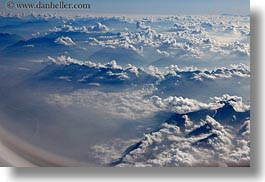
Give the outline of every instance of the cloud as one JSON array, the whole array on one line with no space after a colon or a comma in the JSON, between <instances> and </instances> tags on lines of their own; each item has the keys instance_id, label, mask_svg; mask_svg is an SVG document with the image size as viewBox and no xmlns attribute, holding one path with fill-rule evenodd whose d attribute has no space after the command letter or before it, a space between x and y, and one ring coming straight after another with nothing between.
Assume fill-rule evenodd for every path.
<instances>
[{"instance_id":1,"label":"cloud","mask_svg":"<svg viewBox=\"0 0 265 182\"><path fill-rule=\"evenodd\" d=\"M151 21L144 18L139 20L134 19L128 20L114 19L122 23L131 24L136 23L136 30L127 29L123 29L116 32L110 37L107 33L108 33L117 28L115 27L108 28L105 24L110 25L114 18L104 18L102 17L94 20L101 21L87 28L85 26L77 27L66 24L60 27L55 27L49 30L52 32L79 32L92 33L97 32L106 33L104 39L101 35L93 35L90 39L94 41L89 44L95 46L100 46L110 48L115 48L122 47L133 51L145 57L146 53L145 50L151 50L148 48L153 48L153 51L162 57L177 57L184 60L194 59L203 60L212 60L219 56L226 56L246 58L250 57L250 50L247 36L249 33L249 26L243 23L242 17L207 16L189 16L191 17L182 16L177 19L168 17L160 17ZM160 27L156 25L162 22L167 22L169 30L156 32ZM210 23L214 17L216 23ZM217 32L222 32L223 37ZM242 38L243 33L246 37Z\"/></svg>"},{"instance_id":2,"label":"cloud","mask_svg":"<svg viewBox=\"0 0 265 182\"><path fill-rule=\"evenodd\" d=\"M78 64L82 65L85 63L82 63L82 62L72 58L71 57L62 55L62 56L55 58L51 58L53 57L48 56L48 62L54 64L59 65L63 65Z\"/></svg>"},{"instance_id":3,"label":"cloud","mask_svg":"<svg viewBox=\"0 0 265 182\"><path fill-rule=\"evenodd\" d=\"M49 32L82 32L87 33L88 31L86 27L84 26L79 27L75 27L71 25L63 24L65 25L59 26L61 27L56 27L56 26L50 29L49 28Z\"/></svg>"},{"instance_id":4,"label":"cloud","mask_svg":"<svg viewBox=\"0 0 265 182\"><path fill-rule=\"evenodd\" d=\"M159 54L167 57L171 55L166 51L162 51L158 49L155 51Z\"/></svg>"},{"instance_id":5,"label":"cloud","mask_svg":"<svg viewBox=\"0 0 265 182\"><path fill-rule=\"evenodd\" d=\"M160 167L171 166L221 166L235 165L249 164L249 159L250 153L249 146L242 140L238 140L238 144L234 146L232 144L233 136L226 132L224 128L216 121L208 116L204 122L210 123L212 127L210 133L201 135L194 137L185 138L178 127L170 124L163 124L160 130L146 135L141 142L140 146L123 157L121 161L118 165L119 167L130 166L154 167L156 166ZM234 151L240 152L238 154Z\"/></svg>"},{"instance_id":6,"label":"cloud","mask_svg":"<svg viewBox=\"0 0 265 182\"><path fill-rule=\"evenodd\" d=\"M190 166L247 166L250 162L250 149L249 134L250 127L249 112L241 110L235 112L227 108L227 103L237 107L241 104L235 104L231 103L231 98L235 102L241 103L242 100L237 96L233 96L223 95L225 96L213 98L213 103L205 104L192 99L175 98L167 99L161 99L156 96L151 99L155 102L154 105L160 108L168 109L168 105L173 105L169 102L174 100L173 108L177 105L183 105L184 110L178 111L174 111L178 114L173 114L169 119L161 123L160 127L154 131L144 135L143 139L131 139L135 143L130 145L130 140L118 143L123 143L123 152L120 150L112 150L116 148L114 143L110 144L98 145L92 149L95 153L99 149L104 152L98 153L95 158L104 160L104 165L113 165L121 167L129 166L140 167ZM227 115L234 114L238 117L242 113L246 113L243 117L236 120L236 124L230 122L224 123L218 115L219 112L225 112ZM107 157L111 153L114 158Z\"/></svg>"},{"instance_id":7,"label":"cloud","mask_svg":"<svg viewBox=\"0 0 265 182\"><path fill-rule=\"evenodd\" d=\"M137 21L136 24L136 28L139 29L143 30L144 28L144 30L147 29L147 25L146 27L145 22L141 21Z\"/></svg>"},{"instance_id":8,"label":"cloud","mask_svg":"<svg viewBox=\"0 0 265 182\"><path fill-rule=\"evenodd\" d=\"M205 70L200 70L194 67L179 68L177 65L171 65L171 66L167 68L167 73L165 76L166 79L170 79L177 76L178 77L187 77L191 80L203 81L206 80L225 79L235 77L245 78L249 78L250 76L250 68L247 66L243 64L239 64L237 65L233 64L232 66L231 64L231 68L227 68L223 67L214 69L215 70L211 70L203 69Z\"/></svg>"},{"instance_id":9,"label":"cloud","mask_svg":"<svg viewBox=\"0 0 265 182\"><path fill-rule=\"evenodd\" d=\"M218 108L226 103L230 105L238 112L244 112L250 109L250 106L243 103L242 98L242 97L235 96L231 96L227 94L226 94L221 97L214 97L210 99L214 102L208 103L206 103L200 102L194 99L179 97L173 96L163 99L158 96L152 96L150 99L153 104L160 109L175 112L181 114L197 111L206 109L211 110L217 109Z\"/></svg>"},{"instance_id":10,"label":"cloud","mask_svg":"<svg viewBox=\"0 0 265 182\"><path fill-rule=\"evenodd\" d=\"M184 25L180 25L182 24L175 23L174 26L175 30L178 31L184 31L189 29Z\"/></svg>"},{"instance_id":11,"label":"cloud","mask_svg":"<svg viewBox=\"0 0 265 182\"><path fill-rule=\"evenodd\" d=\"M84 17L75 17L71 19L57 16L42 17L45 23L49 23L48 32L39 33L34 35L36 38L45 37L51 37L55 35L61 36L65 36L75 32L81 32L90 37L92 41L84 40L80 40L77 34L71 34L77 38L75 44L84 46L84 49L88 48L81 43L88 41L90 46L98 46L115 49L120 47L131 50L144 57L149 55L150 51L161 58L166 57L178 58L178 60L211 60L220 59L224 56L227 58L240 58L247 59L250 55L249 36L250 28L248 24L249 17L231 16L189 16L167 17L145 18L97 17L92 17L88 19ZM54 23L56 19L60 23Z\"/></svg>"},{"instance_id":12,"label":"cloud","mask_svg":"<svg viewBox=\"0 0 265 182\"><path fill-rule=\"evenodd\" d=\"M110 30L107 26L99 22L97 22L96 25L92 26L89 27L88 30L91 31L105 32Z\"/></svg>"},{"instance_id":13,"label":"cloud","mask_svg":"<svg viewBox=\"0 0 265 182\"><path fill-rule=\"evenodd\" d=\"M224 93L243 95L248 92L248 83L250 76L249 60L250 52L249 36L250 28L248 24L250 17L236 16L178 16L145 18L87 17L80 17L68 18L50 15L38 22L38 26L45 22L43 27L47 27L47 32L30 32L28 37L35 36L27 41L14 42L13 50L19 50L26 55L24 50L34 51L38 52L44 50L41 55L36 53L36 57L43 56L47 57L47 49L43 49L43 45L51 45L58 48L55 44L69 46L65 52L66 48L54 49L41 71L33 76L33 84L49 87L44 99L49 105L76 115L68 121L76 126L75 120L83 119L85 123L89 120L94 120L99 126L95 133L100 133L88 138L97 144L91 148L92 152L87 154L93 156L99 165L124 166L238 166L250 165L250 106L244 103L242 97L229 95ZM101 137L102 129L110 127L116 131L115 127L120 128L115 136L127 135L125 138L110 139L101 145L97 139ZM135 128L149 126L143 131L142 136L134 131L131 137L123 130L133 125ZM59 84L72 89L60 89L53 92L53 86ZM86 118L82 116L89 116L94 112L103 117ZM108 59L105 53L117 56L116 60ZM200 67L184 67L179 65L191 65L191 63ZM92 61L81 61L87 57L91 57ZM8 46L4 51L11 51L12 46ZM101 64L99 58L105 58L105 62ZM140 60L136 63L132 61L132 57ZM244 64L229 64L242 61ZM76 57L67 56L55 57L62 54ZM24 25L28 20L19 21ZM34 15L34 20L41 20ZM213 68L216 62L219 67ZM246 91L241 89L243 84ZM28 25L35 25L31 21ZM69 47L74 45L75 49ZM168 67L164 69L163 64ZM197 93L202 90L206 92ZM243 83L238 87L239 82Z\"/></svg>"},{"instance_id":14,"label":"cloud","mask_svg":"<svg viewBox=\"0 0 265 182\"><path fill-rule=\"evenodd\" d=\"M249 165L250 153L249 143L244 140L240 139L234 134L229 133L230 130L228 130L217 121L207 115L206 120L202 120L200 126L194 124L192 129L196 130L200 127L207 125L209 129L208 133L203 133L189 137L182 132L178 126L171 124L164 123L159 130L145 135L141 141L139 146L130 151L120 159L117 166L122 167L128 166L141 167L146 167L185 166L234 166ZM233 144L235 140L237 144Z\"/></svg>"},{"instance_id":15,"label":"cloud","mask_svg":"<svg viewBox=\"0 0 265 182\"><path fill-rule=\"evenodd\" d=\"M200 82L211 80L222 79L226 79L234 77L245 78L250 78L250 68L243 64L235 65L231 65L231 68L227 68L223 67L212 70L208 70L206 69L200 70L195 67L188 67L180 68L176 65L172 65L166 68L166 71L162 71L154 66L150 66L146 69L138 68L129 64L125 67L118 65L115 60L105 64L90 62L92 61L80 61L72 58L68 56L61 56L56 58L48 57L49 62L54 64L61 65L61 68L53 69L53 75L58 76L64 76L80 79L74 79L71 81L78 81L82 80L83 84L91 81L96 82L104 82L110 80L115 81L128 80L127 84L133 83L137 84L138 83L152 84L155 83L159 88L168 82L179 82L180 80L191 81L202 81ZM76 70L76 66L91 72L92 73L70 71L71 69ZM46 74L50 74L48 71ZM42 73L46 71L44 70Z\"/></svg>"},{"instance_id":16,"label":"cloud","mask_svg":"<svg viewBox=\"0 0 265 182\"><path fill-rule=\"evenodd\" d=\"M114 84L120 84L121 88L128 86L130 87L134 85L152 84L159 80L159 75L152 75L148 73L144 70L136 67L129 64L127 66L123 67L117 64L115 60L104 64L91 62L92 61L80 61L72 58L68 56L61 56L56 58L48 57L49 64L40 72L38 78L43 79L48 79L51 81L58 80L57 78L67 77L67 81L76 82L74 83L86 85L89 83L97 83L101 85L108 85L110 86ZM58 79L60 80L63 81L63 79Z\"/></svg>"},{"instance_id":17,"label":"cloud","mask_svg":"<svg viewBox=\"0 0 265 182\"><path fill-rule=\"evenodd\" d=\"M213 24L210 22L202 22L201 25L201 27L205 29L210 30L213 28Z\"/></svg>"},{"instance_id":18,"label":"cloud","mask_svg":"<svg viewBox=\"0 0 265 182\"><path fill-rule=\"evenodd\" d=\"M62 37L58 37L55 41L55 43L60 44L67 46L72 46L76 45L74 41L69 37L60 36Z\"/></svg>"},{"instance_id":19,"label":"cloud","mask_svg":"<svg viewBox=\"0 0 265 182\"><path fill-rule=\"evenodd\" d=\"M250 110L250 106L243 103L242 97L235 96L231 96L227 94L226 94L221 97L212 97L211 100L216 103L227 103L231 105L237 112L243 112L249 110Z\"/></svg>"},{"instance_id":20,"label":"cloud","mask_svg":"<svg viewBox=\"0 0 265 182\"><path fill-rule=\"evenodd\" d=\"M138 90L131 90L120 92L116 91L107 93L100 91L81 89L73 92L69 94L52 94L47 98L47 102L53 104L58 104L65 107L73 106L77 106L87 108L93 108L97 110L102 111L116 117L126 119L142 119L148 117L153 116L155 112L159 110L158 108L154 106L150 100L145 97L153 92L155 88L151 85Z\"/></svg>"},{"instance_id":21,"label":"cloud","mask_svg":"<svg viewBox=\"0 0 265 182\"><path fill-rule=\"evenodd\" d=\"M182 114L186 113L200 110L205 109L209 109L216 108L220 105L218 104L206 104L193 99L186 98L180 97L173 97L171 96L167 98L163 99L157 96L152 96L151 99L154 105L163 110L166 110Z\"/></svg>"}]
</instances>

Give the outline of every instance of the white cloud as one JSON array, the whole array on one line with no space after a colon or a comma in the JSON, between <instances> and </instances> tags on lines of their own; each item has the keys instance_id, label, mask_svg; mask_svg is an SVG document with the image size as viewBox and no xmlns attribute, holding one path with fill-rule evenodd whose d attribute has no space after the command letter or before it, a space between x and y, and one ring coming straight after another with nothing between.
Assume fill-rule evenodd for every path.
<instances>
[{"instance_id":1,"label":"white cloud","mask_svg":"<svg viewBox=\"0 0 265 182\"><path fill-rule=\"evenodd\" d=\"M60 36L62 37L58 37L55 41L55 43L60 44L67 46L72 46L76 45L74 41L69 37Z\"/></svg>"},{"instance_id":2,"label":"white cloud","mask_svg":"<svg viewBox=\"0 0 265 182\"><path fill-rule=\"evenodd\" d=\"M155 51L159 54L167 57L171 55L166 51L162 51L158 49Z\"/></svg>"},{"instance_id":3,"label":"white cloud","mask_svg":"<svg viewBox=\"0 0 265 182\"><path fill-rule=\"evenodd\" d=\"M99 91L85 90L79 90L72 93L63 95L64 94L51 94L47 99L48 102L54 104L58 104L65 107L72 106L78 106L86 108L93 108L116 117L127 119L138 119L148 117L153 115L155 111L160 110L152 104L149 99L146 99L145 96L153 92L155 88L153 86L149 86L149 87L134 91L130 90L122 92L111 92L107 93Z\"/></svg>"},{"instance_id":4,"label":"white cloud","mask_svg":"<svg viewBox=\"0 0 265 182\"><path fill-rule=\"evenodd\" d=\"M128 80L131 78L134 82L141 81L141 82L145 81L145 77L153 77L154 79L152 83L158 84L163 84L163 80L164 81L177 78L181 80L183 78L187 79L191 81L195 80L200 81L220 79L226 79L234 77L246 78L250 78L250 68L244 64L232 65L231 64L231 68L227 68L223 67L212 70L206 70L208 69L200 70L195 67L188 67L180 68L176 65L172 65L166 68L166 71L162 71L154 66L149 66L146 70L138 68L129 64L127 67L123 67L117 64L118 63L114 60L108 63L103 64L99 63L94 63L90 61L80 61L72 58L68 56L61 56L56 58L48 57L49 62L54 63L60 65L65 65L76 64L85 66L88 68L93 68L99 71L103 68L109 68L114 69L108 71L112 74L107 74L108 76L112 75L121 76L119 77ZM65 76L78 76L76 75L62 75ZM66 69L71 69L67 67Z\"/></svg>"},{"instance_id":5,"label":"white cloud","mask_svg":"<svg viewBox=\"0 0 265 182\"><path fill-rule=\"evenodd\" d=\"M147 27L143 21L137 21L136 24L136 28L139 29L146 29Z\"/></svg>"},{"instance_id":6,"label":"white cloud","mask_svg":"<svg viewBox=\"0 0 265 182\"><path fill-rule=\"evenodd\" d=\"M194 99L179 97L173 96L163 99L158 96L152 96L150 99L153 104L160 109L175 112L181 114L197 111L205 109L210 110L214 110L221 107L226 103L230 104L237 112L244 112L250 109L249 105L243 103L242 97L235 96L231 96L227 94L224 95L220 97L215 97L211 98L212 102L210 103L206 103L200 102Z\"/></svg>"},{"instance_id":7,"label":"white cloud","mask_svg":"<svg viewBox=\"0 0 265 182\"><path fill-rule=\"evenodd\" d=\"M93 31L97 31L102 32L100 31L104 32L109 31L109 28L105 25L99 22L97 22L96 25L89 27L88 30Z\"/></svg>"},{"instance_id":8,"label":"white cloud","mask_svg":"<svg viewBox=\"0 0 265 182\"><path fill-rule=\"evenodd\" d=\"M56 27L56 26L48 30L51 32L82 32L87 33L88 31L86 27L84 26L79 27L75 27L71 25L66 25L66 24L59 27Z\"/></svg>"},{"instance_id":9,"label":"white cloud","mask_svg":"<svg viewBox=\"0 0 265 182\"><path fill-rule=\"evenodd\" d=\"M53 75L54 75L52 79L57 79L61 77L68 77L68 82L72 77L71 81L86 84L92 83L96 82L101 85L115 83L122 83L123 86L130 86L141 84L141 85L146 84L152 84L160 79L159 75L151 75L142 69L136 67L129 64L123 67L117 64L116 60L113 60L104 64L91 62L92 61L80 61L72 58L68 56L61 56L56 58L48 57L48 62L54 64L61 66L56 69L52 69ZM44 77L50 74L49 69L45 73L46 70L40 74ZM75 71L78 69L82 69L82 72ZM48 67L52 65L48 65Z\"/></svg>"},{"instance_id":10,"label":"white cloud","mask_svg":"<svg viewBox=\"0 0 265 182\"><path fill-rule=\"evenodd\" d=\"M51 82L53 78L75 85L76 91L51 94L46 98L49 103L57 106L96 111L110 117L124 122L128 120L145 122L151 118L154 123L153 116L159 113L168 114L169 120L162 120L160 125L150 133L145 133L143 138L123 140L117 139L103 145L95 145L92 149L94 157L100 164L108 164L122 157L117 166L204 166L248 165L250 160L250 123L249 116L250 106L243 103L242 97L237 96L231 96L227 94L220 97L212 97L208 103L189 98L167 94L159 90L161 85L169 91L172 84L175 90L179 89L178 82L184 82L190 84L199 84L205 87L209 83L217 83L213 80L222 79L241 80L245 77L248 82L250 75L250 68L244 64L234 64L227 68L228 63L224 63L225 67L216 68L212 70L193 67L182 68L177 65L171 65L165 70L160 67L150 66L144 69L133 65L121 66L114 60L107 63L97 63L89 61L82 61L66 56L61 56L56 58L48 57L49 67L55 69L43 69L41 76L48 76ZM202 62L208 64L210 60L216 61L215 57L229 59L237 61L242 59L247 65L250 54L249 34L250 36L249 17L233 16L178 16L147 18L116 18L96 17L92 22L99 22L89 27L79 25L85 22L91 22L84 18L70 19L50 16L44 19L48 22L50 17L53 28L48 32L31 34L36 38L49 38L55 39L55 43L66 46L82 45L84 50L96 50L92 45L100 49L105 47L113 51L117 48L139 54L143 58L164 60L164 57L173 58L181 62L188 60ZM24 47L38 49L38 40L35 44L25 44ZM216 116L223 110L223 117L228 117L228 122ZM122 23L126 21L126 25L114 26L111 21ZM82 84L87 89L78 89L78 84ZM127 150L129 146L135 146L131 150ZM22 70L26 68L17 68Z\"/></svg>"},{"instance_id":11,"label":"white cloud","mask_svg":"<svg viewBox=\"0 0 265 182\"><path fill-rule=\"evenodd\" d=\"M234 109L238 112L242 112L246 111L250 109L250 106L243 103L242 97L235 96L231 96L227 94L226 94L221 97L215 97L211 98L212 101L216 103L222 103L226 102L233 106Z\"/></svg>"},{"instance_id":12,"label":"white cloud","mask_svg":"<svg viewBox=\"0 0 265 182\"><path fill-rule=\"evenodd\" d=\"M167 69L166 75L170 76L170 75L174 77L175 76L182 76L186 77L188 76L190 80L196 80L200 81L209 80L222 79L236 77L245 78L249 78L250 76L250 68L247 66L243 64L240 64L236 65L234 64L230 66L232 68L220 67L222 68L217 68L213 70L209 70L205 69L204 70L200 70L195 67L192 67L180 68L176 65L172 65L169 67Z\"/></svg>"},{"instance_id":13,"label":"white cloud","mask_svg":"<svg viewBox=\"0 0 265 182\"><path fill-rule=\"evenodd\" d=\"M250 159L250 154L249 141L238 138L236 134L230 132L231 130L227 129L211 117L207 116L206 119L201 121L201 126L208 124L209 129L209 133L202 133L195 136L188 137L182 132L178 126L171 124L164 123L158 131L147 134L144 137L141 141L140 145L123 156L118 165L120 167L130 166L139 167L143 167L188 166L210 166L249 165ZM193 124L193 130L196 130L199 126ZM235 140L237 144L233 144ZM109 153L106 149L105 153ZM114 160L112 160L104 162L110 162Z\"/></svg>"},{"instance_id":14,"label":"white cloud","mask_svg":"<svg viewBox=\"0 0 265 182\"><path fill-rule=\"evenodd\" d=\"M144 134L144 138L136 140L133 138L134 144L130 144L130 140L117 143L123 143L122 147L124 152L115 150L117 144L113 143L110 145L106 144L97 146L91 149L95 152L99 149L104 152L97 153L96 157L97 159L103 161L104 164L110 164L116 161L117 166L121 167L130 166L138 167L187 166L247 166L250 162L250 142L249 138L250 122L247 115L246 118L241 118L242 125L238 127L232 124L222 124L222 121L214 119L215 116L204 115L200 114L199 117L193 117L189 118L190 115L181 112L184 120L184 131L180 125L171 123L170 120L167 122L162 122L161 126L156 130L148 134ZM205 109L209 111L212 110L217 112L218 108L224 107L223 102L229 103L235 107L238 107L238 105L231 103L231 98L235 102L241 103L242 99L235 96L224 95L223 97L215 98L213 103L205 104L192 99L175 98L167 99L162 99L156 96L152 98L158 108L168 108L167 105L173 105L172 107L179 104L184 106L186 112L199 112ZM174 104L169 104L172 99ZM239 113L244 111L240 109ZM116 157L107 157L111 155Z\"/></svg>"},{"instance_id":15,"label":"white cloud","mask_svg":"<svg viewBox=\"0 0 265 182\"><path fill-rule=\"evenodd\" d=\"M68 56L63 56L62 54L62 56L55 58L51 58L53 57L48 56L48 62L53 63L59 65L64 65L75 64L79 64L81 65L85 63L82 63L82 62L72 58Z\"/></svg>"},{"instance_id":16,"label":"white cloud","mask_svg":"<svg viewBox=\"0 0 265 182\"><path fill-rule=\"evenodd\" d=\"M163 99L157 96L153 96L152 95L151 100L154 104L154 105L163 110L166 110L182 114L190 112L197 111L203 109L209 109L216 108L221 105L217 104L208 104L202 103L196 100L187 98L179 97L173 97L171 96L167 98Z\"/></svg>"}]
</instances>

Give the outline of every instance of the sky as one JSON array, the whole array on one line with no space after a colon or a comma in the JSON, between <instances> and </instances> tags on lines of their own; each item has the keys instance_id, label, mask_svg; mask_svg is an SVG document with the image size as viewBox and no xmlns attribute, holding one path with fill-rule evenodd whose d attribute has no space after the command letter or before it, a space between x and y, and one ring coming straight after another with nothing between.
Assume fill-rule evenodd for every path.
<instances>
[{"instance_id":1,"label":"sky","mask_svg":"<svg viewBox=\"0 0 265 182\"><path fill-rule=\"evenodd\" d=\"M135 0L131 1L127 0L64 0L65 3L89 3L92 7L88 10L84 10L93 13L99 13L122 14L187 14L223 14L221 13L234 14L245 15L249 14L250 8L250 4L249 0ZM14 2L25 3L35 3L39 1L34 0L13 0ZM1 12L4 9L8 0L0 1ZM39 0L43 3L51 2L57 3L62 0ZM16 12L17 10L12 9L11 12Z\"/></svg>"},{"instance_id":2,"label":"sky","mask_svg":"<svg viewBox=\"0 0 265 182\"><path fill-rule=\"evenodd\" d=\"M135 0L131 1L121 0L112 0L114 1L106 0L90 0L91 4L91 10L95 11L115 13L116 12L124 13L155 14L215 14L228 13L239 14L249 14L249 0Z\"/></svg>"}]
</instances>

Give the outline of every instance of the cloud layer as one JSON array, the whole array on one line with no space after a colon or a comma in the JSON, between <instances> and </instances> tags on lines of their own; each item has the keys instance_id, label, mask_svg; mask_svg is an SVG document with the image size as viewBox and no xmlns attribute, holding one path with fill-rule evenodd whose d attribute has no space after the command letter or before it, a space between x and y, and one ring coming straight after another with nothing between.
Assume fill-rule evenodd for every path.
<instances>
[{"instance_id":1,"label":"cloud layer","mask_svg":"<svg viewBox=\"0 0 265 182\"><path fill-rule=\"evenodd\" d=\"M163 85L167 85L167 86L179 84L184 81L188 82L192 82L201 81L199 82L223 79L236 78L250 78L250 68L244 64L232 65L231 64L231 68L227 68L223 67L212 70L203 69L203 71L193 67L180 68L176 65L172 65L166 68L166 71L160 71L157 67L150 66L146 69L136 67L129 64L125 67L118 65L115 59L108 63L103 64L99 63L95 63L90 61L80 61L72 58L68 56L61 56L57 58L48 57L48 61L52 64L49 65L41 71L42 78L45 79L46 78L56 80L60 80L60 78L68 78L67 81L69 81L86 84L89 83L105 84L109 83L122 82L127 85L136 84L155 84L159 87L163 87ZM67 46L72 42L68 40ZM49 68L54 67L51 69Z\"/></svg>"},{"instance_id":2,"label":"cloud layer","mask_svg":"<svg viewBox=\"0 0 265 182\"><path fill-rule=\"evenodd\" d=\"M219 98L213 98L214 102L206 104L202 108L198 109L199 102L194 100L185 100L192 109L179 112L178 111L161 124L159 128L153 132L144 135L144 137L136 142L133 139L134 144L123 150L114 150L116 144L112 144L113 148L107 145L95 146L92 149L98 152L95 157L103 162L120 167L130 166L139 167L151 167L174 166L250 166L250 143L249 138L250 130L249 126L250 122L249 117L249 106L243 104L239 98L226 95ZM120 154L119 158L108 157L110 153ZM219 116L226 117L225 113L231 122L226 122ZM186 108L185 103L182 107ZM237 107L238 112L234 107Z\"/></svg>"}]
</instances>

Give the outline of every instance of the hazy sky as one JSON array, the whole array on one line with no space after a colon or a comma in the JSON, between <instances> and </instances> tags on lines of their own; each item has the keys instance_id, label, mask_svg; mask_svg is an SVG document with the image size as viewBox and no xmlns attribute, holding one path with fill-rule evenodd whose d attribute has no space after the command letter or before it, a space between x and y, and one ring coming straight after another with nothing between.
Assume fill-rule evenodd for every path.
<instances>
[{"instance_id":1,"label":"hazy sky","mask_svg":"<svg viewBox=\"0 0 265 182\"><path fill-rule=\"evenodd\" d=\"M230 13L239 14L249 14L249 0L134 0L130 1L126 0L112 0L114 1L106 0L90 0L91 6L91 10L96 11L106 12L135 13L143 14L147 13L148 14L156 14L154 13L163 14L210 14Z\"/></svg>"},{"instance_id":2,"label":"hazy sky","mask_svg":"<svg viewBox=\"0 0 265 182\"><path fill-rule=\"evenodd\" d=\"M125 13L136 14L219 14L223 13L240 14L249 14L250 5L249 4L249 0L130 0L132 1L126 0L64 0L65 3L91 3L91 9L86 11L98 13L127 14ZM35 0L12 0L15 2L26 3L39 2ZM5 0L0 2L1 12L5 6L5 5L8 0ZM40 0L43 4L51 1L55 3L62 0ZM12 12L17 11L13 9Z\"/></svg>"}]
</instances>

